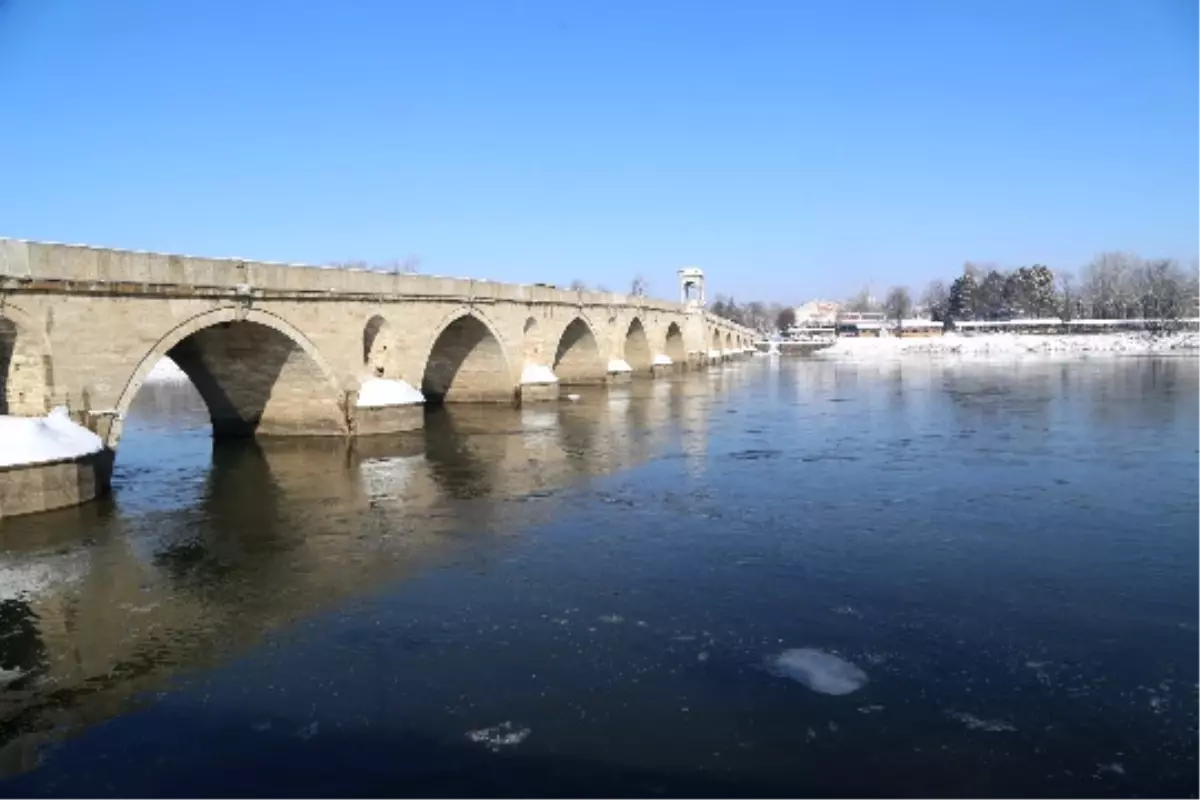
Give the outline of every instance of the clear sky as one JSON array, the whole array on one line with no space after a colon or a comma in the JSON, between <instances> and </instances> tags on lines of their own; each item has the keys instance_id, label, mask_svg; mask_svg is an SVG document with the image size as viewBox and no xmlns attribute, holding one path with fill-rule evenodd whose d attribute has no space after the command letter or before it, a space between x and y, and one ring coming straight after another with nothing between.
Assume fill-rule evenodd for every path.
<instances>
[{"instance_id":1,"label":"clear sky","mask_svg":"<svg viewBox=\"0 0 1200 800\"><path fill-rule=\"evenodd\" d=\"M674 0L345 0L0 0L0 235L171 252L303 262L419 256L423 272L524 282L584 280L624 291L637 271L649 278L653 295L674 296L676 268L695 264L706 270L711 292L787 301L847 295L869 279L879 288L957 274L965 259L1076 268L1103 249L1193 260L1198 241L1198 24L1196 0L782 0L778 2Z\"/></svg>"}]
</instances>

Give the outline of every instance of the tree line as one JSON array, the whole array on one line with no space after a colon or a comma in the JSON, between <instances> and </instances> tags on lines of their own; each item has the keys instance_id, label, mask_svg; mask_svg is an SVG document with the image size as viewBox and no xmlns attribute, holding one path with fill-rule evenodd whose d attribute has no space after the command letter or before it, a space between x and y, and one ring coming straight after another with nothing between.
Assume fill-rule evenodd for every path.
<instances>
[{"instance_id":1,"label":"tree line","mask_svg":"<svg viewBox=\"0 0 1200 800\"><path fill-rule=\"evenodd\" d=\"M1200 276L1195 263L1187 270L1173 259L1144 259L1129 253L1103 253L1084 266L1077 275L1067 270L1055 271L1041 264L1005 270L994 265L966 262L961 275L948 284L941 280L930 281L920 298L920 305L933 321L1002 320L1023 318L1092 319L1148 319L1171 320L1195 316L1197 298L1200 294ZM900 319L912 312L913 304L908 287L898 286L890 289L885 300L875 308L863 308L865 291L846 305L854 310L884 311L890 319Z\"/></svg>"}]
</instances>

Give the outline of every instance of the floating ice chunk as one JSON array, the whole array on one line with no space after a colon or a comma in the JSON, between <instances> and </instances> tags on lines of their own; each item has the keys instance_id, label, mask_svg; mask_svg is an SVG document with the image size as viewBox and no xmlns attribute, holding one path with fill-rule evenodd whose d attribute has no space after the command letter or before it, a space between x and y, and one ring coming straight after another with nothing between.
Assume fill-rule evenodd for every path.
<instances>
[{"instance_id":1,"label":"floating ice chunk","mask_svg":"<svg viewBox=\"0 0 1200 800\"><path fill-rule=\"evenodd\" d=\"M528 363L524 366L520 380L521 385L537 385L557 383L558 379L550 367L543 365Z\"/></svg>"},{"instance_id":2,"label":"floating ice chunk","mask_svg":"<svg viewBox=\"0 0 1200 800\"><path fill-rule=\"evenodd\" d=\"M396 379L369 378L363 381L359 391L357 407L380 407L421 404L425 402L423 394L404 380Z\"/></svg>"},{"instance_id":3,"label":"floating ice chunk","mask_svg":"<svg viewBox=\"0 0 1200 800\"><path fill-rule=\"evenodd\" d=\"M28 465L77 458L101 451L104 445L99 436L71 420L65 407L55 407L47 417L23 417L0 415L0 466Z\"/></svg>"},{"instance_id":4,"label":"floating ice chunk","mask_svg":"<svg viewBox=\"0 0 1200 800\"><path fill-rule=\"evenodd\" d=\"M608 364L607 371L610 373L625 373L632 372L632 369L626 361L622 359L613 359Z\"/></svg>"},{"instance_id":5,"label":"floating ice chunk","mask_svg":"<svg viewBox=\"0 0 1200 800\"><path fill-rule=\"evenodd\" d=\"M818 649L800 648L788 650L772 659L770 666L775 674L795 680L818 693L832 695L844 695L856 691L868 682L867 675L855 665L837 656Z\"/></svg>"},{"instance_id":6,"label":"floating ice chunk","mask_svg":"<svg viewBox=\"0 0 1200 800\"><path fill-rule=\"evenodd\" d=\"M484 745L494 752L503 747L512 747L518 745L526 739L532 731L528 728L518 728L510 721L506 721L495 726L469 732L465 735L470 741Z\"/></svg>"},{"instance_id":7,"label":"floating ice chunk","mask_svg":"<svg viewBox=\"0 0 1200 800\"><path fill-rule=\"evenodd\" d=\"M0 687L6 686L20 679L29 673L19 669L8 669L0 668Z\"/></svg>"},{"instance_id":8,"label":"floating ice chunk","mask_svg":"<svg viewBox=\"0 0 1200 800\"><path fill-rule=\"evenodd\" d=\"M707 354L710 359L718 359L722 357L722 351L718 350L709 350Z\"/></svg>"},{"instance_id":9,"label":"floating ice chunk","mask_svg":"<svg viewBox=\"0 0 1200 800\"><path fill-rule=\"evenodd\" d=\"M566 395L566 399L572 402L576 402L580 400L580 394L571 393Z\"/></svg>"},{"instance_id":10,"label":"floating ice chunk","mask_svg":"<svg viewBox=\"0 0 1200 800\"><path fill-rule=\"evenodd\" d=\"M986 720L965 712L948 711L948 716L961 722L969 729L990 732L1014 732L1018 729L1010 723L1000 720Z\"/></svg>"},{"instance_id":11,"label":"floating ice chunk","mask_svg":"<svg viewBox=\"0 0 1200 800\"><path fill-rule=\"evenodd\" d=\"M652 363L656 366L669 366L673 364L673 360L668 356L664 354L655 355Z\"/></svg>"}]
</instances>

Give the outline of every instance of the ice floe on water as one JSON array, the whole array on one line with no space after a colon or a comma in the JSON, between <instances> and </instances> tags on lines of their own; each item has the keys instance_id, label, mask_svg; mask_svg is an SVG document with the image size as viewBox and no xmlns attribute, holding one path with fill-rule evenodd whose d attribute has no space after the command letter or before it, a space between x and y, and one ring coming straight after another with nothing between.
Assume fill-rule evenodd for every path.
<instances>
[{"instance_id":1,"label":"ice floe on water","mask_svg":"<svg viewBox=\"0 0 1200 800\"><path fill-rule=\"evenodd\" d=\"M504 747L513 747L520 744L528 737L531 732L529 728L518 727L510 721L506 721L497 725L482 729L466 732L466 738L471 741L485 746L494 752Z\"/></svg>"},{"instance_id":2,"label":"ice floe on water","mask_svg":"<svg viewBox=\"0 0 1200 800\"><path fill-rule=\"evenodd\" d=\"M812 691L829 695L846 695L858 690L868 682L867 674L852 663L833 654L814 648L798 648L787 650L770 660L769 667L774 674L800 682Z\"/></svg>"},{"instance_id":3,"label":"ice floe on water","mask_svg":"<svg viewBox=\"0 0 1200 800\"><path fill-rule=\"evenodd\" d=\"M982 719L969 713L964 712L948 711L947 716L964 724L968 729L987 732L1014 732L1018 729L1010 723L1002 720L992 720Z\"/></svg>"}]
</instances>

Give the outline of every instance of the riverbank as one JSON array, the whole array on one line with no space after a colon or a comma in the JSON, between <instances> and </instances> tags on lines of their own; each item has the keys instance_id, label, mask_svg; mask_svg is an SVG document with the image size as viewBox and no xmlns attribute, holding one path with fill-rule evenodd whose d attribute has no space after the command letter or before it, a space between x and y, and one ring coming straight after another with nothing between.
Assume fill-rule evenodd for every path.
<instances>
[{"instance_id":1,"label":"riverbank","mask_svg":"<svg viewBox=\"0 0 1200 800\"><path fill-rule=\"evenodd\" d=\"M948 334L935 337L841 337L831 346L816 353L822 358L865 359L882 359L912 356L937 357L1003 358L1050 355L1083 357L1125 355L1192 354L1200 352L1200 334L1188 332L1160 335L1141 333L1041 335L1004 333L975 335Z\"/></svg>"}]
</instances>

